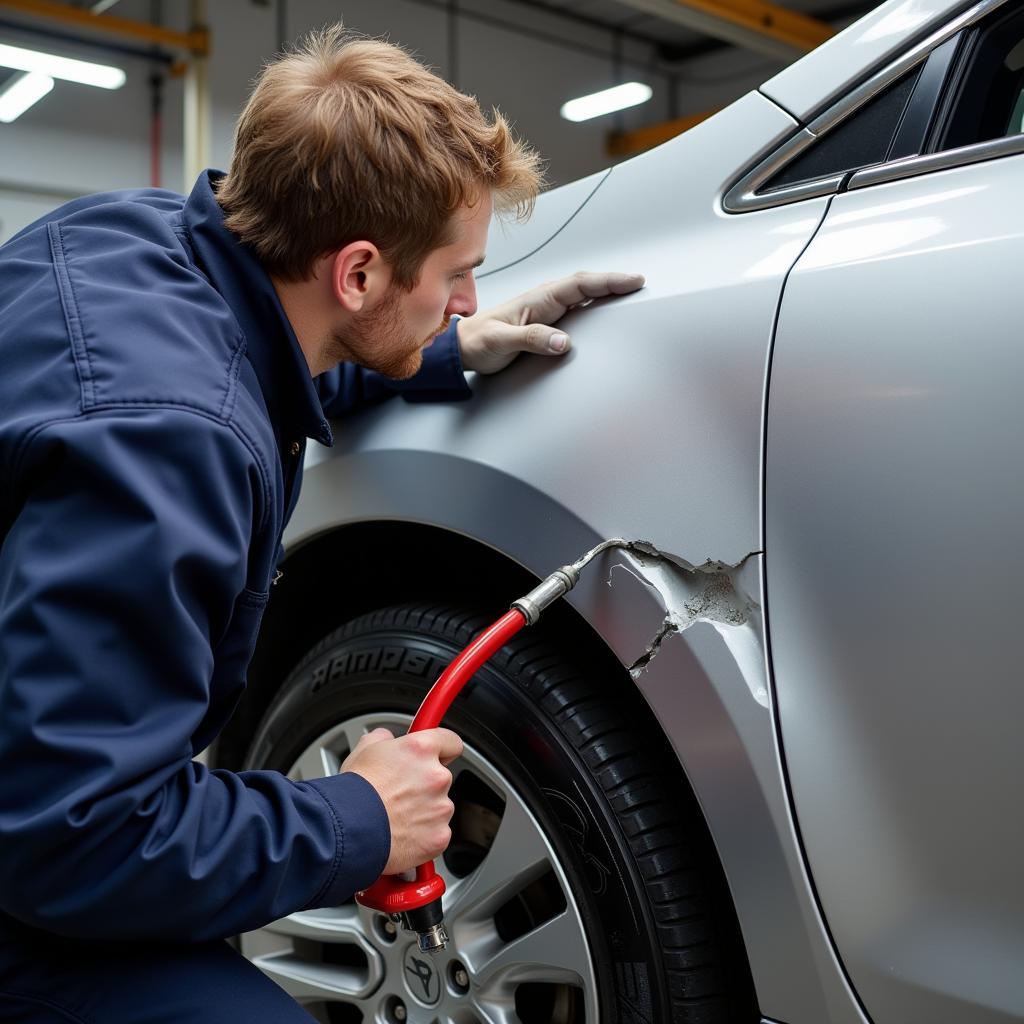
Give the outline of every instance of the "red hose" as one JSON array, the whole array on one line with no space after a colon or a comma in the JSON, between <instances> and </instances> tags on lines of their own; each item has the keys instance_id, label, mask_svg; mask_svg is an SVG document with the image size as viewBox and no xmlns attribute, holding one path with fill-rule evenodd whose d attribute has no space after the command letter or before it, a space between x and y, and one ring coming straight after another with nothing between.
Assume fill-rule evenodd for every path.
<instances>
[{"instance_id":1,"label":"red hose","mask_svg":"<svg viewBox=\"0 0 1024 1024\"><path fill-rule=\"evenodd\" d=\"M451 662L432 687L419 708L409 729L409 733L437 727L457 695L483 664L527 623L525 615L517 609L512 609L478 636ZM410 881L397 876L383 876L367 889L357 894L357 902L372 909L393 914L416 909L440 898L445 890L443 879L437 875L433 861L417 866L415 881Z\"/></svg>"},{"instance_id":2,"label":"red hose","mask_svg":"<svg viewBox=\"0 0 1024 1024\"><path fill-rule=\"evenodd\" d=\"M526 624L526 617L517 609L512 609L477 637L452 661L433 686L422 703L409 729L410 733L438 726L454 699L469 680L486 661Z\"/></svg>"}]
</instances>

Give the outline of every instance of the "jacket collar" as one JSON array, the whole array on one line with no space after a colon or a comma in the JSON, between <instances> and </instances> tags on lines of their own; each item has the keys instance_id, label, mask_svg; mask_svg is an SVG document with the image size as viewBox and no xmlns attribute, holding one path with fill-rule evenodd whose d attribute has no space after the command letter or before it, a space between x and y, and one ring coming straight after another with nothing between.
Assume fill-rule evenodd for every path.
<instances>
[{"instance_id":1,"label":"jacket collar","mask_svg":"<svg viewBox=\"0 0 1024 1024\"><path fill-rule=\"evenodd\" d=\"M247 355L254 368L273 424L281 432L293 426L323 444L332 445L333 439L305 358L271 281L254 252L224 225L224 214L215 197L214 187L224 172L207 170L201 173L185 204L184 219L198 258L210 281L232 310L245 336Z\"/></svg>"}]
</instances>

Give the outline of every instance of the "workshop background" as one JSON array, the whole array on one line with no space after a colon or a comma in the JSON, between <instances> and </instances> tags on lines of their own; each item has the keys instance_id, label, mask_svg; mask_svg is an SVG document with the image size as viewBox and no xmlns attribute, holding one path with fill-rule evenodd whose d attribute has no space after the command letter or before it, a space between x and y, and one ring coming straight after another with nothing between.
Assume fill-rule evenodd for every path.
<instances>
[{"instance_id":1,"label":"workshop background","mask_svg":"<svg viewBox=\"0 0 1024 1024\"><path fill-rule=\"evenodd\" d=\"M127 74L124 86L111 90L60 80L49 93L9 123L0 123L0 243L60 203L91 192L156 184L187 193L202 166L229 166L234 123L262 63L310 29L341 20L348 28L401 44L487 108L495 105L546 159L549 188L575 180L670 138L753 88L875 5L858 0L801 0L788 9L755 0L247 0L84 0L65 4L48 0L0 0L0 43L118 67ZM623 82L650 85L651 99L635 107L575 124L559 114L565 102ZM0 66L0 98L26 72Z\"/></svg>"}]
</instances>

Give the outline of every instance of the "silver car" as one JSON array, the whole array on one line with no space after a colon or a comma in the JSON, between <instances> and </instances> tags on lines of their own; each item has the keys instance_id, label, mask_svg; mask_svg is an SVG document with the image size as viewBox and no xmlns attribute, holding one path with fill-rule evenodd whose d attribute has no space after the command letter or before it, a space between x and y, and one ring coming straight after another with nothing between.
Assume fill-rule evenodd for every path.
<instances>
[{"instance_id":1,"label":"silver car","mask_svg":"<svg viewBox=\"0 0 1024 1024\"><path fill-rule=\"evenodd\" d=\"M451 945L433 960L420 957L410 936L354 904L296 915L240 940L246 953L324 1022L498 1024L766 1021L801 1024L993 1024L1024 1019L1024 839L1020 614L1024 414L1024 4L1007 1L893 0L705 123L643 157L546 194L529 224L494 227L479 289L482 307L580 268L642 270L645 289L568 314L574 352L557 362L527 356L497 377L476 379L471 402L425 406L392 402L340 425L336 447L311 461L245 700L213 757L226 766L274 766L298 778L329 774L368 727L406 728L426 689L461 646L542 577L609 536L649 542L648 552L613 550L588 567L579 586L482 670L445 720L467 743L455 770L453 841L442 862Z\"/></svg>"}]
</instances>

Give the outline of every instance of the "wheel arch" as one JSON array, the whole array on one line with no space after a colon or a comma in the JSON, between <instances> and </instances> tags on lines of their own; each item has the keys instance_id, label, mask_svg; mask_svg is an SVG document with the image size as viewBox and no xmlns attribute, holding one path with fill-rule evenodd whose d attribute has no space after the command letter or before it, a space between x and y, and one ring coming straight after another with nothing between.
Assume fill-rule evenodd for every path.
<instances>
[{"instance_id":1,"label":"wheel arch","mask_svg":"<svg viewBox=\"0 0 1024 1024\"><path fill-rule=\"evenodd\" d=\"M478 540L435 525L399 520L365 520L325 530L295 546L280 567L282 572L263 618L258 644L249 668L245 694L229 724L216 743L215 761L231 769L240 765L250 736L289 672L315 643L343 622L383 606L425 600L450 601L495 611L495 617L507 610L511 600L537 585L538 577L500 551ZM562 600L545 613L543 628L580 650L607 671L621 674L624 686L630 682L629 675L598 633L572 606ZM403 571L395 574L384 567L399 565Z\"/></svg>"},{"instance_id":2,"label":"wheel arch","mask_svg":"<svg viewBox=\"0 0 1024 1024\"><path fill-rule=\"evenodd\" d=\"M379 607L426 600L442 605L449 602L472 606L496 617L506 611L511 599L529 591L540 578L505 553L479 539L431 524L400 520L366 520L324 529L291 548L264 616L257 648L250 666L245 694L230 722L210 752L211 764L240 770L253 734L287 676L308 650L340 624ZM565 599L552 605L534 629L572 651L575 659L621 684L653 744L663 743L665 754L678 769L679 805L703 833L694 842L705 851L723 948L731 950L732 962L747 965L732 983L754 996L748 956L724 865L702 805L656 713L619 658L591 622ZM398 575L382 571L383 561L406 569Z\"/></svg>"},{"instance_id":3,"label":"wheel arch","mask_svg":"<svg viewBox=\"0 0 1024 1024\"><path fill-rule=\"evenodd\" d=\"M375 608L410 601L445 598L500 615L541 577L608 537L645 527L642 505L631 527L601 507L575 508L515 475L476 459L413 448L373 448L365 437L357 449L339 450L307 467L302 495L286 534L287 556L266 613L245 696L209 762L237 769L263 710L302 655L341 622ZM643 655L666 615L657 593L627 572L613 573L614 586L607 585L612 559L604 559L586 571L577 587L549 610L534 629L551 629L621 680L679 768L681 802L693 796L716 863L724 874L723 909L741 925L736 937L752 972L762 1011L779 1020L822 1020L834 998L831 963L790 836L788 814L779 780L770 712L752 698L738 664L712 625L699 623L664 645L636 681L625 668ZM670 550L687 551L682 523L674 536L651 538Z\"/></svg>"}]
</instances>

